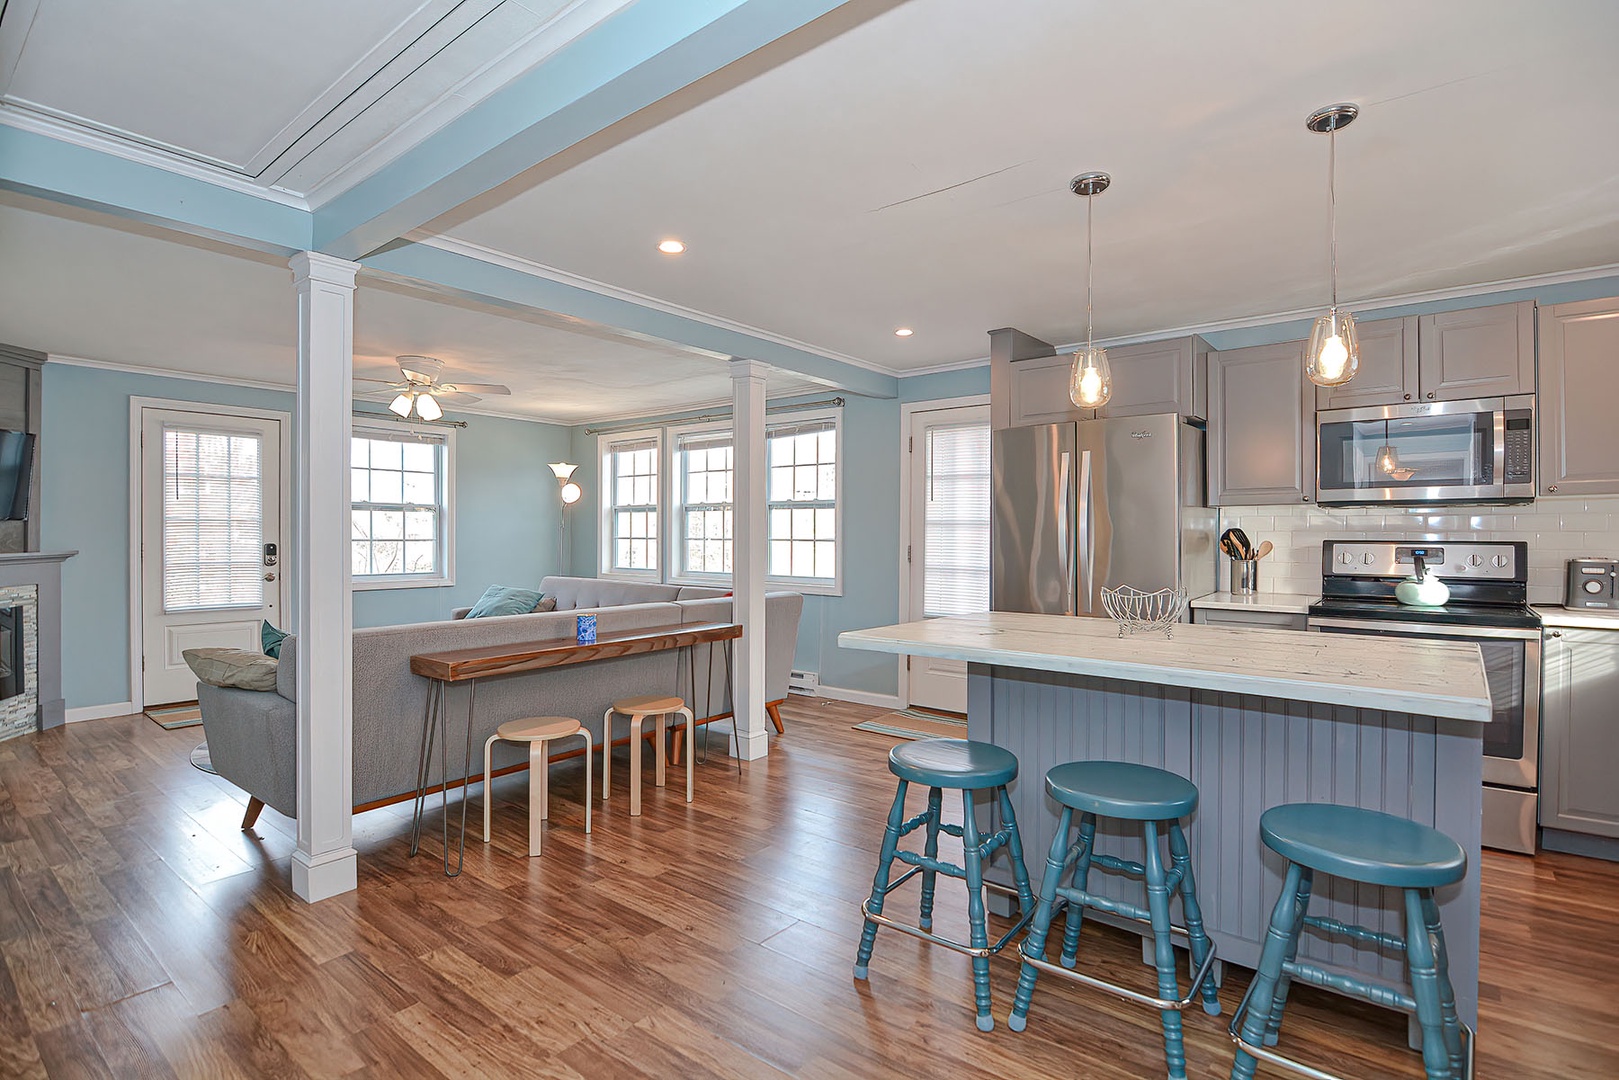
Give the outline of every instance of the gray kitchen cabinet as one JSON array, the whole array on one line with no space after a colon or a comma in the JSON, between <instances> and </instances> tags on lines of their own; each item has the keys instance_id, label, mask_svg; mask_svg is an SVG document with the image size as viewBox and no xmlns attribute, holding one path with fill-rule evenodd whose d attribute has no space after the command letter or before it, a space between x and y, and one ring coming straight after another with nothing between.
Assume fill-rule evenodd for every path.
<instances>
[{"instance_id":1,"label":"gray kitchen cabinet","mask_svg":"<svg viewBox=\"0 0 1619 1080\"><path fill-rule=\"evenodd\" d=\"M1241 611L1225 609L1193 608L1193 622L1197 624L1243 628L1280 629L1303 631L1307 630L1307 616L1300 613L1268 611Z\"/></svg>"},{"instance_id":2,"label":"gray kitchen cabinet","mask_svg":"<svg viewBox=\"0 0 1619 1080\"><path fill-rule=\"evenodd\" d=\"M1619 768L1619 638L1619 630L1550 627L1544 636L1543 669L1540 824L1545 828L1605 837L1619 837L1619 784L1614 781Z\"/></svg>"},{"instance_id":3,"label":"gray kitchen cabinet","mask_svg":"<svg viewBox=\"0 0 1619 1080\"><path fill-rule=\"evenodd\" d=\"M1418 383L1421 400L1452 400L1535 393L1535 305L1532 300L1516 303L1427 315L1419 317Z\"/></svg>"},{"instance_id":4,"label":"gray kitchen cabinet","mask_svg":"<svg viewBox=\"0 0 1619 1080\"><path fill-rule=\"evenodd\" d=\"M1619 493L1619 381L1619 297L1551 306L1540 311L1539 337L1541 373L1538 413L1540 452L1539 492L1546 495L1594 495Z\"/></svg>"},{"instance_id":5,"label":"gray kitchen cabinet","mask_svg":"<svg viewBox=\"0 0 1619 1080\"><path fill-rule=\"evenodd\" d=\"M1342 386L1317 388L1317 406L1321 409L1386 405L1415 400L1418 394L1418 317L1370 321L1357 324L1360 362L1358 371L1350 382Z\"/></svg>"},{"instance_id":6,"label":"gray kitchen cabinet","mask_svg":"<svg viewBox=\"0 0 1619 1080\"><path fill-rule=\"evenodd\" d=\"M1061 354L1017 361L1010 366L1010 426L1027 426L1095 418L1096 410L1079 408L1073 405L1069 395L1072 354Z\"/></svg>"},{"instance_id":7,"label":"gray kitchen cabinet","mask_svg":"<svg viewBox=\"0 0 1619 1080\"><path fill-rule=\"evenodd\" d=\"M1108 402L1097 411L1099 417L1119 417L1176 412L1199 419L1205 418L1207 409L1206 371L1209 348L1201 337L1188 337L1120 346L1108 350L1112 379L1112 393Z\"/></svg>"},{"instance_id":8,"label":"gray kitchen cabinet","mask_svg":"<svg viewBox=\"0 0 1619 1080\"><path fill-rule=\"evenodd\" d=\"M1315 386L1304 377L1304 342L1290 342L1214 352L1209 355L1207 438L1209 503L1213 506L1258 505L1311 502L1315 494Z\"/></svg>"}]
</instances>

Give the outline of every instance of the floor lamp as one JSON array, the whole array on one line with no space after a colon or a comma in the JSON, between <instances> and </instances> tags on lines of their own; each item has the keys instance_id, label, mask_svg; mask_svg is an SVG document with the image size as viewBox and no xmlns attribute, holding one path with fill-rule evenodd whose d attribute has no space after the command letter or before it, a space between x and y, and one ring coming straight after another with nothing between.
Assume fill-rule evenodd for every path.
<instances>
[{"instance_id":1,"label":"floor lamp","mask_svg":"<svg viewBox=\"0 0 1619 1080\"><path fill-rule=\"evenodd\" d=\"M578 483L571 480L571 476L578 467L575 463L556 462L548 465L557 479L561 504L561 511L559 515L558 560L559 573L565 574L569 571L565 561L566 515L569 507L580 500L582 496L582 489Z\"/></svg>"}]
</instances>

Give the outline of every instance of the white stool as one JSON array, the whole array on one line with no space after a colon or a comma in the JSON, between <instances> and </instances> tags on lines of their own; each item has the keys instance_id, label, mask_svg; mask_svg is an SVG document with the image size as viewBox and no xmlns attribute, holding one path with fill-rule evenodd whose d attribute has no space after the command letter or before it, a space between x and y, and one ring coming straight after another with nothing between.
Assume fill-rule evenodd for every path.
<instances>
[{"instance_id":1,"label":"white stool","mask_svg":"<svg viewBox=\"0 0 1619 1080\"><path fill-rule=\"evenodd\" d=\"M656 719L655 786L665 786L665 744L666 716L677 713L685 718L687 801L693 800L693 772L694 714L678 696L648 695L618 700L604 713L604 740L602 794L603 802L607 801L610 793L611 721L615 713L628 716L630 723L630 784L630 815L641 815L641 730L643 721L650 716Z\"/></svg>"},{"instance_id":2,"label":"white stool","mask_svg":"<svg viewBox=\"0 0 1619 1080\"><path fill-rule=\"evenodd\" d=\"M534 857L541 855L543 823L548 817L548 801L549 741L581 735L585 742L585 833L591 833L591 787L593 743L590 732L575 719L560 717L534 717L505 722L486 742L484 752L484 807L483 838L485 843L490 843L492 747L497 740L528 743L530 756L529 799L529 856Z\"/></svg>"}]
</instances>

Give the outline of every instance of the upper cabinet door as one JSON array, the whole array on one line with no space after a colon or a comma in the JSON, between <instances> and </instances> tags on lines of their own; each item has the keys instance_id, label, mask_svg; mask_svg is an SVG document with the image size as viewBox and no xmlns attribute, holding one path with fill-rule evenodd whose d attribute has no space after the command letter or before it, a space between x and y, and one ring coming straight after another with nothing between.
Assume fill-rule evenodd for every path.
<instances>
[{"instance_id":1,"label":"upper cabinet door","mask_svg":"<svg viewBox=\"0 0 1619 1080\"><path fill-rule=\"evenodd\" d=\"M1619 494L1619 379L1619 298L1555 305L1541 311L1539 336L1542 373L1538 415L1540 430L1540 493L1558 495Z\"/></svg>"},{"instance_id":2,"label":"upper cabinet door","mask_svg":"<svg viewBox=\"0 0 1619 1080\"><path fill-rule=\"evenodd\" d=\"M1419 317L1419 389L1423 400L1452 400L1535 393L1534 302L1525 302L1429 315Z\"/></svg>"},{"instance_id":3,"label":"upper cabinet door","mask_svg":"<svg viewBox=\"0 0 1619 1080\"><path fill-rule=\"evenodd\" d=\"M1214 506L1283 504L1313 501L1315 490L1315 388L1304 376L1303 341L1211 352L1208 369L1208 452L1209 502Z\"/></svg>"},{"instance_id":4,"label":"upper cabinet door","mask_svg":"<svg viewBox=\"0 0 1619 1080\"><path fill-rule=\"evenodd\" d=\"M1196 336L1122 346L1107 350L1112 379L1112 393L1108 402L1096 412L1100 417L1122 417L1175 412L1199 419L1206 417L1207 405L1206 374L1208 346Z\"/></svg>"},{"instance_id":5,"label":"upper cabinet door","mask_svg":"<svg viewBox=\"0 0 1619 1080\"><path fill-rule=\"evenodd\" d=\"M1095 418L1096 410L1074 407L1069 396L1070 375L1073 357L1067 353L1051 356L1017 361L1010 364L1010 425L1016 427Z\"/></svg>"},{"instance_id":6,"label":"upper cabinet door","mask_svg":"<svg viewBox=\"0 0 1619 1080\"><path fill-rule=\"evenodd\" d=\"M1389 405L1415 400L1418 392L1418 317L1371 321L1357 325L1360 361L1358 371L1350 382L1342 386L1317 388L1317 404L1320 409Z\"/></svg>"}]
</instances>

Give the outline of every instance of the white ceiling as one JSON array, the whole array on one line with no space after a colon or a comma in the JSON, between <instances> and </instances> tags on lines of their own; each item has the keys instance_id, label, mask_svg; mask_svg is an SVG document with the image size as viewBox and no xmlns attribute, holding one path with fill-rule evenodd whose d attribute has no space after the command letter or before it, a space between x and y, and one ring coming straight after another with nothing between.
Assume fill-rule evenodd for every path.
<instances>
[{"instance_id":1,"label":"white ceiling","mask_svg":"<svg viewBox=\"0 0 1619 1080\"><path fill-rule=\"evenodd\" d=\"M630 0L341 0L276 0L272 3L223 3L192 0L8 0L0 23L0 107L60 123L64 131L95 132L137 146L161 150L301 195L337 179L336 191L428 134Z\"/></svg>"},{"instance_id":2,"label":"white ceiling","mask_svg":"<svg viewBox=\"0 0 1619 1080\"><path fill-rule=\"evenodd\" d=\"M0 200L0 342L115 365L292 386L295 360L295 305L290 271L284 262L133 225L112 226L100 216L8 194ZM720 360L629 338L609 329L538 314L528 319L362 280L356 296L355 375L397 379L393 356L411 352L444 358L448 378L508 384L511 398L486 397L475 409L570 423L658 413L730 400L729 368ZM821 389L805 381L772 372L767 383L772 397Z\"/></svg>"},{"instance_id":3,"label":"white ceiling","mask_svg":"<svg viewBox=\"0 0 1619 1080\"><path fill-rule=\"evenodd\" d=\"M902 371L985 356L987 329L1011 325L1057 343L1083 337L1083 203L1066 190L1071 175L1093 168L1112 172L1115 186L1096 202L1096 334L1124 336L1317 307L1327 299L1326 139L1303 128L1313 108L1344 99L1363 105L1362 119L1338 138L1342 295L1352 302L1619 262L1619 139L1610 138L1612 102L1619 99L1619 5L1606 0L1524 4L1516 0L1371 0L1347 6L1252 0L1241 3L912 0L493 207L472 205L434 227L465 240ZM668 234L686 240L689 253L673 260L653 249Z\"/></svg>"}]
</instances>

